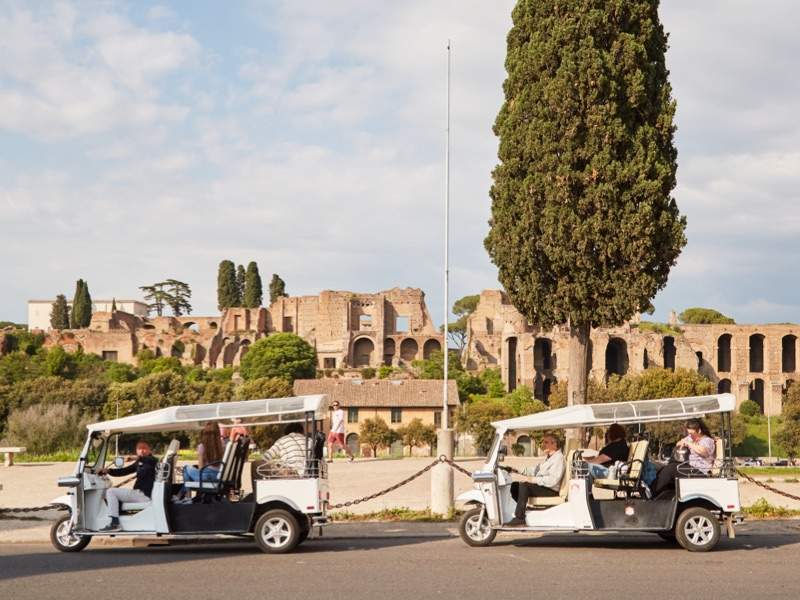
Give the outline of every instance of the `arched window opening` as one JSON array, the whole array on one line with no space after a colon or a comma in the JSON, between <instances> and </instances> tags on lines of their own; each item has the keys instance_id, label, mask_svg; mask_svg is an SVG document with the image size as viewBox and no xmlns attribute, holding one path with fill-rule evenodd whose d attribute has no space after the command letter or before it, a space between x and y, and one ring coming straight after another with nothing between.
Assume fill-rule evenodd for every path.
<instances>
[{"instance_id":1,"label":"arched window opening","mask_svg":"<svg viewBox=\"0 0 800 600\"><path fill-rule=\"evenodd\" d=\"M758 404L760 408L760 412L764 415L764 381L758 377L751 384L749 390L748 398Z\"/></svg>"},{"instance_id":2,"label":"arched window opening","mask_svg":"<svg viewBox=\"0 0 800 600\"><path fill-rule=\"evenodd\" d=\"M749 337L749 367L750 372L759 373L764 371L764 336L760 334L754 334Z\"/></svg>"},{"instance_id":3,"label":"arched window opening","mask_svg":"<svg viewBox=\"0 0 800 600\"><path fill-rule=\"evenodd\" d=\"M508 338L508 354L507 352L508 360L508 391L515 391L517 380L517 337Z\"/></svg>"},{"instance_id":4,"label":"arched window opening","mask_svg":"<svg viewBox=\"0 0 800 600\"><path fill-rule=\"evenodd\" d=\"M676 350L674 337L670 336L665 336L663 339L664 368L674 371L675 367Z\"/></svg>"},{"instance_id":5,"label":"arched window opening","mask_svg":"<svg viewBox=\"0 0 800 600\"><path fill-rule=\"evenodd\" d=\"M718 338L717 347L717 370L720 372L731 372L731 341L732 337L731 334L723 334Z\"/></svg>"},{"instance_id":6,"label":"arched window opening","mask_svg":"<svg viewBox=\"0 0 800 600\"><path fill-rule=\"evenodd\" d=\"M552 343L550 339L546 338L537 338L534 343L534 369L537 371L549 370L553 368L552 359Z\"/></svg>"},{"instance_id":7,"label":"arched window opening","mask_svg":"<svg viewBox=\"0 0 800 600\"><path fill-rule=\"evenodd\" d=\"M370 338L360 338L353 344L353 366L357 368L370 366L372 362L372 356L374 348L374 344Z\"/></svg>"},{"instance_id":8,"label":"arched window opening","mask_svg":"<svg viewBox=\"0 0 800 600\"><path fill-rule=\"evenodd\" d=\"M628 361L627 344L622 338L612 338L607 345L605 359L607 376L616 374L622 376L626 374L628 369Z\"/></svg>"},{"instance_id":9,"label":"arched window opening","mask_svg":"<svg viewBox=\"0 0 800 600\"><path fill-rule=\"evenodd\" d=\"M419 349L418 344L413 338L406 338L401 342L400 349L400 356L403 361L410 362L417 358L417 354Z\"/></svg>"},{"instance_id":10,"label":"arched window opening","mask_svg":"<svg viewBox=\"0 0 800 600\"><path fill-rule=\"evenodd\" d=\"M789 334L791 335L785 335L782 339L782 372L787 373L792 373L796 371L796 356L797 336Z\"/></svg>"},{"instance_id":11,"label":"arched window opening","mask_svg":"<svg viewBox=\"0 0 800 600\"><path fill-rule=\"evenodd\" d=\"M423 359L430 359L432 352L441 352L441 345L439 341L435 339L428 339L423 346Z\"/></svg>"},{"instance_id":12,"label":"arched window opening","mask_svg":"<svg viewBox=\"0 0 800 600\"><path fill-rule=\"evenodd\" d=\"M721 394L724 393L731 393L731 380L726 378L719 381L717 387L717 393Z\"/></svg>"},{"instance_id":13,"label":"arched window opening","mask_svg":"<svg viewBox=\"0 0 800 600\"><path fill-rule=\"evenodd\" d=\"M391 366L393 362L394 357L396 350L396 345L394 339L390 338L384 339L384 349L383 364L387 366Z\"/></svg>"}]
</instances>

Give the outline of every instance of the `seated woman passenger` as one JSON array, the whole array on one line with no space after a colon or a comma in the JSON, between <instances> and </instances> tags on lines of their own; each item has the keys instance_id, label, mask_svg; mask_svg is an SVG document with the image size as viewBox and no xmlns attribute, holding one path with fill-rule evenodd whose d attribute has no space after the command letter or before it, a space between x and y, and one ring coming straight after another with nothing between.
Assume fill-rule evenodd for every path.
<instances>
[{"instance_id":1,"label":"seated woman passenger","mask_svg":"<svg viewBox=\"0 0 800 600\"><path fill-rule=\"evenodd\" d=\"M606 445L601 449L596 457L584 459L589 466L591 475L599 480L608 476L609 468L618 461L624 462L628 460L629 448L626 439L626 431L624 427L614 422L608 429L605 435L605 441Z\"/></svg>"},{"instance_id":2,"label":"seated woman passenger","mask_svg":"<svg viewBox=\"0 0 800 600\"><path fill-rule=\"evenodd\" d=\"M677 442L676 448L685 448L689 450L688 469L684 463L671 462L660 469L655 482L653 491L655 495L669 488L674 488L679 466L682 474L697 475L707 475L712 468L715 459L716 447L715 443L706 424L700 419L690 419L686 424L687 436Z\"/></svg>"},{"instance_id":3,"label":"seated woman passenger","mask_svg":"<svg viewBox=\"0 0 800 600\"><path fill-rule=\"evenodd\" d=\"M199 481L201 470L202 470L203 481L216 481L219 477L219 463L222 459L223 451L219 428L217 422L210 422L205 425L200 435L200 442L197 447L198 461L198 465L186 466L183 471L184 481ZM184 488L181 495L185 492Z\"/></svg>"}]
</instances>

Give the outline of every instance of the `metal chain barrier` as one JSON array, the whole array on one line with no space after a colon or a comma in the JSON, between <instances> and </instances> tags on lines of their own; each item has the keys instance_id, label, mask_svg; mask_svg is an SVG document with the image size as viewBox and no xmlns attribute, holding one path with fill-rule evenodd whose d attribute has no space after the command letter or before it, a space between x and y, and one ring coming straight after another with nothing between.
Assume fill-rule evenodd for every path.
<instances>
[{"instance_id":1,"label":"metal chain barrier","mask_svg":"<svg viewBox=\"0 0 800 600\"><path fill-rule=\"evenodd\" d=\"M742 477L760 487L767 490L785 497L798 501L800 501L800 496L795 495L778 489L757 480L738 469L736 471L738 475Z\"/></svg>"},{"instance_id":2,"label":"metal chain barrier","mask_svg":"<svg viewBox=\"0 0 800 600\"><path fill-rule=\"evenodd\" d=\"M26 516L30 513L52 511L61 511L68 510L67 506L59 505L48 505L44 506L23 508L0 508L0 520L48 520L37 516ZM121 487L136 479L135 475L112 486L115 487Z\"/></svg>"},{"instance_id":3,"label":"metal chain barrier","mask_svg":"<svg viewBox=\"0 0 800 600\"><path fill-rule=\"evenodd\" d=\"M472 476L472 472L456 464L452 459L448 459L445 455L441 455L424 468L401 481L389 487L364 497L357 499L329 506L328 509L335 509L353 506L379 497L389 493L407 484L416 479L431 469L438 464L448 464L456 470L470 477Z\"/></svg>"}]
</instances>

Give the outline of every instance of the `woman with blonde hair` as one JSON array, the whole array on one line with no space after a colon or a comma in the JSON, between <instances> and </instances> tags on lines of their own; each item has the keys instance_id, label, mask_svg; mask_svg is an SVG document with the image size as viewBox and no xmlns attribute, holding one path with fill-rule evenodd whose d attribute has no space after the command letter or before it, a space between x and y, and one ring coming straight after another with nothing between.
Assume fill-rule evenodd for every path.
<instances>
[{"instance_id":1,"label":"woman with blonde hair","mask_svg":"<svg viewBox=\"0 0 800 600\"><path fill-rule=\"evenodd\" d=\"M200 441L197 447L198 464L185 467L183 471L184 481L200 481L201 469L203 481L212 481L218 479L219 475L220 461L222 460L223 450L219 427L216 422L209 422L204 427L200 434Z\"/></svg>"}]
</instances>

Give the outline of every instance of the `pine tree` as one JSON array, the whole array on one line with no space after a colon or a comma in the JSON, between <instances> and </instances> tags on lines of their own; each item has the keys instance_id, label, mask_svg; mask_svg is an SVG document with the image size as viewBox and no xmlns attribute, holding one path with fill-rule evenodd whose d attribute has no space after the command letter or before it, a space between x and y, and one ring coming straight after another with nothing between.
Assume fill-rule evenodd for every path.
<instances>
[{"instance_id":1,"label":"pine tree","mask_svg":"<svg viewBox=\"0 0 800 600\"><path fill-rule=\"evenodd\" d=\"M69 329L69 310L66 298L63 294L59 294L52 306L50 318L50 323L52 328L58 330Z\"/></svg>"},{"instance_id":2,"label":"pine tree","mask_svg":"<svg viewBox=\"0 0 800 600\"><path fill-rule=\"evenodd\" d=\"M239 305L237 295L236 268L233 262L229 260L224 260L219 264L218 275L218 284L217 289L219 310L223 310L229 308L234 307Z\"/></svg>"},{"instance_id":3,"label":"pine tree","mask_svg":"<svg viewBox=\"0 0 800 600\"><path fill-rule=\"evenodd\" d=\"M658 18L658 0L573 0L519 0L513 11L513 26L507 38L505 98L493 130L499 138L499 163L493 172L491 228L484 245L499 270L499 278L514 305L533 323L547 327L567 323L570 331L568 387L570 404L585 403L588 372L588 345L591 326L620 324L638 312L651 310L653 296L665 286L669 272L685 243L685 223L671 194L676 182L677 153L673 143L675 106L665 64L667 37Z\"/></svg>"},{"instance_id":4,"label":"pine tree","mask_svg":"<svg viewBox=\"0 0 800 600\"><path fill-rule=\"evenodd\" d=\"M163 283L167 287L166 298L166 302L172 310L174 316L181 316L185 314L191 314L192 307L189 301L191 298L191 291L190 287L187 283L172 279L168 279Z\"/></svg>"},{"instance_id":5,"label":"pine tree","mask_svg":"<svg viewBox=\"0 0 800 600\"><path fill-rule=\"evenodd\" d=\"M235 306L241 307L245 306L244 301L244 295L246 278L246 274L245 269L243 265L238 265L236 273L236 288L237 300Z\"/></svg>"},{"instance_id":6,"label":"pine tree","mask_svg":"<svg viewBox=\"0 0 800 600\"><path fill-rule=\"evenodd\" d=\"M243 306L250 308L256 308L262 305L263 299L263 291L262 282L258 268L257 263L252 260L247 267L244 289L243 300Z\"/></svg>"},{"instance_id":7,"label":"pine tree","mask_svg":"<svg viewBox=\"0 0 800 600\"><path fill-rule=\"evenodd\" d=\"M285 282L281 279L279 275L273 273L270 283L269 287L270 297L270 305L274 303L278 298L287 296L288 295L285 290Z\"/></svg>"}]
</instances>

